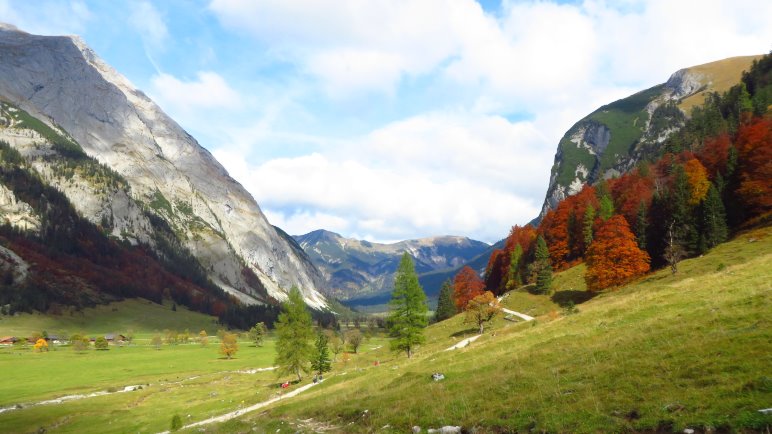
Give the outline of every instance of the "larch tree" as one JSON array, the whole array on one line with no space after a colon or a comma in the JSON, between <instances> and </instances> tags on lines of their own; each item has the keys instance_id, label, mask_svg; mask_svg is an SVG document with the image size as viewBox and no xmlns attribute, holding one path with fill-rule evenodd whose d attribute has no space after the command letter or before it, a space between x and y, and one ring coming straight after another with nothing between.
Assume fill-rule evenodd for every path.
<instances>
[{"instance_id":1,"label":"larch tree","mask_svg":"<svg viewBox=\"0 0 772 434\"><path fill-rule=\"evenodd\" d=\"M588 289L592 291L598 291L609 287L618 286L628 282L632 279L647 272L649 268L650 259L647 253L638 247L635 237L631 231L625 218L620 215L615 215L601 224L596 232L594 240L589 249L585 258L587 267L585 278Z\"/></svg>"},{"instance_id":2,"label":"larch tree","mask_svg":"<svg viewBox=\"0 0 772 434\"><path fill-rule=\"evenodd\" d=\"M551 291L552 275L552 267L550 261L550 253L545 240L541 235L537 239L534 264L536 275L536 290L541 293L548 293Z\"/></svg>"},{"instance_id":3,"label":"larch tree","mask_svg":"<svg viewBox=\"0 0 772 434\"><path fill-rule=\"evenodd\" d=\"M473 298L465 307L465 322L474 324L478 327L478 331L481 335L484 331L484 324L490 321L501 312L498 300L491 291L485 291L485 292Z\"/></svg>"},{"instance_id":4,"label":"larch tree","mask_svg":"<svg viewBox=\"0 0 772 434\"><path fill-rule=\"evenodd\" d=\"M596 210L592 205L588 205L585 211L583 218L583 233L584 243L587 248L592 243L593 237L593 228L595 220L596 214Z\"/></svg>"},{"instance_id":5,"label":"larch tree","mask_svg":"<svg viewBox=\"0 0 772 434\"><path fill-rule=\"evenodd\" d=\"M522 286L523 282L520 271L523 257L523 249L520 244L515 244L515 245L510 255L510 261L506 286L506 290L511 290Z\"/></svg>"},{"instance_id":6,"label":"larch tree","mask_svg":"<svg viewBox=\"0 0 772 434\"><path fill-rule=\"evenodd\" d=\"M314 335L312 320L311 316L307 309L300 290L296 287L292 287L289 294L287 301L282 304L282 310L275 324L276 334L276 352L275 365L279 367L278 375L293 374L297 376L298 381L302 380L302 373L308 372L308 362L312 353L311 341Z\"/></svg>"},{"instance_id":7,"label":"larch tree","mask_svg":"<svg viewBox=\"0 0 772 434\"><path fill-rule=\"evenodd\" d=\"M438 322L449 318L456 314L457 311L453 299L453 289L450 280L446 280L443 284L440 290L437 307L435 314L435 320Z\"/></svg>"},{"instance_id":8,"label":"larch tree","mask_svg":"<svg viewBox=\"0 0 772 434\"><path fill-rule=\"evenodd\" d=\"M463 311L466 305L470 300L484 292L485 288L485 284L476 272L470 266L464 266L456 275L454 278L454 292L453 296L457 311Z\"/></svg>"},{"instance_id":9,"label":"larch tree","mask_svg":"<svg viewBox=\"0 0 772 434\"><path fill-rule=\"evenodd\" d=\"M226 332L221 335L220 349L219 350L220 354L224 355L227 359L231 359L239 349L237 338L237 334L233 333Z\"/></svg>"},{"instance_id":10,"label":"larch tree","mask_svg":"<svg viewBox=\"0 0 772 434\"><path fill-rule=\"evenodd\" d=\"M427 325L427 314L428 310L426 296L418 281L413 262L409 254L404 252L395 276L394 287L390 304L390 313L387 321L390 335L393 338L390 345L393 351L405 351L408 358L412 357L415 348L425 341L424 329Z\"/></svg>"}]
</instances>

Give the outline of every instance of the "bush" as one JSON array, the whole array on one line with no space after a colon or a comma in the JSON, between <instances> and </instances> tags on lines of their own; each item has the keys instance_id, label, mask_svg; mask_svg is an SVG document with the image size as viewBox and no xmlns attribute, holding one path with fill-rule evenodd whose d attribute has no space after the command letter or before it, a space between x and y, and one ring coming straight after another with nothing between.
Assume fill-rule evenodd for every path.
<instances>
[{"instance_id":1,"label":"bush","mask_svg":"<svg viewBox=\"0 0 772 434\"><path fill-rule=\"evenodd\" d=\"M171 431L176 431L182 428L182 422L181 418L179 414L175 414L172 418L171 423Z\"/></svg>"},{"instance_id":2,"label":"bush","mask_svg":"<svg viewBox=\"0 0 772 434\"><path fill-rule=\"evenodd\" d=\"M100 350L108 350L108 343L107 339L103 336L100 336L96 338L95 343L95 349Z\"/></svg>"}]
</instances>

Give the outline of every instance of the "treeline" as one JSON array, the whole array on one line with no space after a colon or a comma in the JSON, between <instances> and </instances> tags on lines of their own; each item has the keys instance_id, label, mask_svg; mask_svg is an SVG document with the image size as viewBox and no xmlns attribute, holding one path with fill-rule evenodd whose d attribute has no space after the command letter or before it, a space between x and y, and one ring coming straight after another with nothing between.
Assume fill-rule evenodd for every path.
<instances>
[{"instance_id":1,"label":"treeline","mask_svg":"<svg viewBox=\"0 0 772 434\"><path fill-rule=\"evenodd\" d=\"M772 117L768 111L772 98L772 54L757 60L742 78L742 82L723 94L710 93L702 106L696 107L684 127L666 141L660 154L620 177L584 187L578 194L567 198L546 214L538 228L515 226L507 237L505 247L492 253L485 274L485 287L497 295L526 283L537 283L544 270L544 258L538 255L540 242L547 245L549 269L562 270L583 261L587 263L588 269L585 279L590 290L598 290L623 284L653 267L670 266L675 273L680 259L704 253L727 239L732 232L749 226L769 223L772 215Z\"/></svg>"}]
</instances>

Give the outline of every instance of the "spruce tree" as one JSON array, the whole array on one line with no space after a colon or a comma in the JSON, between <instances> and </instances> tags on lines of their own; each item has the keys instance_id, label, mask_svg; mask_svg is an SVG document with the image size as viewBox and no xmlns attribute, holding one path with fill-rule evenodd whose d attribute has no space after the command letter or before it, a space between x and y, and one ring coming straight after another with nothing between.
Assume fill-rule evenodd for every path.
<instances>
[{"instance_id":1,"label":"spruce tree","mask_svg":"<svg viewBox=\"0 0 772 434\"><path fill-rule=\"evenodd\" d=\"M541 293L549 293L550 291L552 278L552 269L550 261L549 251L546 242L540 234L537 240L535 255L535 260L537 268L536 285L536 290Z\"/></svg>"},{"instance_id":2,"label":"spruce tree","mask_svg":"<svg viewBox=\"0 0 772 434\"><path fill-rule=\"evenodd\" d=\"M453 288L450 280L446 280L442 286L439 295L437 307L435 314L435 319L437 322L442 321L451 317L456 314L456 308L452 298Z\"/></svg>"},{"instance_id":3,"label":"spruce tree","mask_svg":"<svg viewBox=\"0 0 772 434\"><path fill-rule=\"evenodd\" d=\"M297 375L298 381L302 380L302 372L308 372L307 363L312 353L312 348L310 341L314 335L311 316L307 309L299 289L294 286L290 291L288 299L282 306L282 310L275 325L277 338L276 345L276 355L275 364L278 368L279 375L292 374Z\"/></svg>"},{"instance_id":4,"label":"spruce tree","mask_svg":"<svg viewBox=\"0 0 772 434\"><path fill-rule=\"evenodd\" d=\"M645 202L641 201L639 205L638 211L636 217L635 234L637 243L639 248L646 251L646 233L648 229L647 213L646 206Z\"/></svg>"},{"instance_id":5,"label":"spruce tree","mask_svg":"<svg viewBox=\"0 0 772 434\"><path fill-rule=\"evenodd\" d=\"M715 185L711 184L707 194L701 205L700 216L701 214L700 248L700 252L703 253L713 247L725 241L728 236L728 231L725 210L718 190Z\"/></svg>"},{"instance_id":6,"label":"spruce tree","mask_svg":"<svg viewBox=\"0 0 772 434\"><path fill-rule=\"evenodd\" d=\"M324 333L320 333L317 337L311 359L311 368L317 375L321 376L326 372L328 372L332 370L328 346L328 338Z\"/></svg>"},{"instance_id":7,"label":"spruce tree","mask_svg":"<svg viewBox=\"0 0 772 434\"><path fill-rule=\"evenodd\" d=\"M419 283L410 254L404 253L396 273L390 306L391 311L388 318L389 333L392 338L391 347L392 351L405 351L408 357L412 357L415 347L425 341L423 330L427 325L427 319L426 314L428 310L425 293Z\"/></svg>"}]
</instances>

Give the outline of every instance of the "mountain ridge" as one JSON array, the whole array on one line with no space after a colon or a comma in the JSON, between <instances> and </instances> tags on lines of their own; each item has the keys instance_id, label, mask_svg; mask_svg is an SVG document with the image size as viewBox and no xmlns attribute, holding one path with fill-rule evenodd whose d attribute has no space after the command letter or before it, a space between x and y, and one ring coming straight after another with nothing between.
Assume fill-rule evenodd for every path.
<instances>
[{"instance_id":1,"label":"mountain ridge","mask_svg":"<svg viewBox=\"0 0 772 434\"><path fill-rule=\"evenodd\" d=\"M217 285L247 304L266 302L259 286L263 286L272 300L282 300L290 286L302 288L307 303L316 308L323 308L328 304L320 292L324 281L313 265L301 256L268 222L252 196L200 145L158 106L124 77L104 62L78 36L39 36L26 33L5 24L0 29L0 51L5 59L0 65L0 98L13 103L51 128L62 130L88 154L126 178L131 186L127 192L127 207L148 208L168 223L180 240L201 262ZM77 210L93 222L124 220L134 224L110 228L115 236L135 241L153 242L148 223L133 213L113 209L108 200L88 202L86 193L70 197ZM253 273L261 284L245 277ZM10 137L19 146L24 138Z\"/></svg>"}]
</instances>

